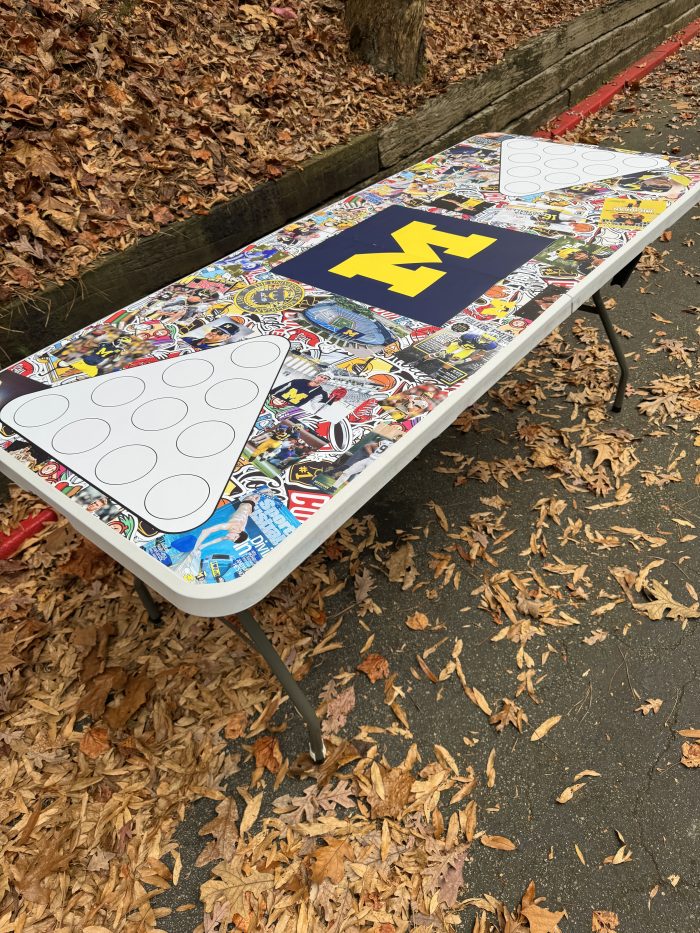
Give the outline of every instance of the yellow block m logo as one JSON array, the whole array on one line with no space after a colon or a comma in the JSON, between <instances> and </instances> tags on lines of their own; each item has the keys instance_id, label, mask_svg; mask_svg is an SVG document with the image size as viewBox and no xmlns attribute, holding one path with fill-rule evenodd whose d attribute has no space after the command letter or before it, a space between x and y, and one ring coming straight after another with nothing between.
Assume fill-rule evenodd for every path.
<instances>
[{"instance_id":1,"label":"yellow block m logo","mask_svg":"<svg viewBox=\"0 0 700 933\"><path fill-rule=\"evenodd\" d=\"M404 267L421 263L441 264L442 260L432 247L441 247L451 256L469 259L496 242L495 238L474 234L463 236L437 230L434 225L420 221L413 221L393 232L393 236L402 252L358 253L331 268L330 272L349 278L360 276L382 282L390 286L389 290L411 298L418 295L445 275L444 271L421 265L414 269Z\"/></svg>"}]
</instances>

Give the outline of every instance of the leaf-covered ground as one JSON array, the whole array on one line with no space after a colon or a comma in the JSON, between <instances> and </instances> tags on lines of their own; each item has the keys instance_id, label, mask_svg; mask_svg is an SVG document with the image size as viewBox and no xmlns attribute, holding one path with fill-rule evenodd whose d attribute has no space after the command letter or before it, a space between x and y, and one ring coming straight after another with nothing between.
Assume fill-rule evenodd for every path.
<instances>
[{"instance_id":1,"label":"leaf-covered ground","mask_svg":"<svg viewBox=\"0 0 700 933\"><path fill-rule=\"evenodd\" d=\"M222 625L168 610L160 627L148 623L126 573L59 522L0 570L0 933L272 932L427 933L458 930L468 933L691 933L700 928L697 849L700 766L700 601L697 571L700 516L700 271L695 239L700 208L646 252L640 271L608 300L631 363L630 393L620 416L607 410L617 372L595 317L569 323L532 353L265 601L258 616L320 710L330 755L319 769L307 757L303 726L256 653ZM700 41L576 135L660 151L691 147L699 87ZM0 512L1 531L41 504L16 491Z\"/></svg>"},{"instance_id":2,"label":"leaf-covered ground","mask_svg":"<svg viewBox=\"0 0 700 933\"><path fill-rule=\"evenodd\" d=\"M600 4L603 0L564 0L554 5L532 0L428 0L426 78L410 89L378 75L349 57L340 0L271 0L238 4L237 0L0 0L0 302L40 290L82 272L97 256L124 246L172 221L205 210L295 166L313 154L392 119L461 77L484 70L522 40Z\"/></svg>"}]
</instances>

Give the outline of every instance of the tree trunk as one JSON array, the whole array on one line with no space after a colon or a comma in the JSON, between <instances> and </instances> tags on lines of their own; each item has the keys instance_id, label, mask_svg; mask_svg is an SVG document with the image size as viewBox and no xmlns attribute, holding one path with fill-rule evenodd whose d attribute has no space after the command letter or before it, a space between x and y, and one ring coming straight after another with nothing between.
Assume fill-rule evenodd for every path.
<instances>
[{"instance_id":1,"label":"tree trunk","mask_svg":"<svg viewBox=\"0 0 700 933\"><path fill-rule=\"evenodd\" d=\"M347 0L345 16L349 34L350 49L379 72L392 76L405 83L417 81L421 77L424 54L424 16L426 0Z\"/></svg>"}]
</instances>

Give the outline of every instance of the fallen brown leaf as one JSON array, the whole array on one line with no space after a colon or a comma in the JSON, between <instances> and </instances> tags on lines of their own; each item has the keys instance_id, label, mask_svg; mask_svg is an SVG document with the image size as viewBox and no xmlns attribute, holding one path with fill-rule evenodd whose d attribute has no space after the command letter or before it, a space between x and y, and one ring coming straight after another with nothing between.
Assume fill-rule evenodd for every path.
<instances>
[{"instance_id":1,"label":"fallen brown leaf","mask_svg":"<svg viewBox=\"0 0 700 933\"><path fill-rule=\"evenodd\" d=\"M389 675L389 666L387 660L380 654L375 653L373 654L368 654L360 664L359 663L356 669L366 674L372 684L379 680L385 678Z\"/></svg>"},{"instance_id":2,"label":"fallen brown leaf","mask_svg":"<svg viewBox=\"0 0 700 933\"><path fill-rule=\"evenodd\" d=\"M278 740L276 736L262 736L256 740L253 746L253 752L255 759L256 767L263 768L271 773L276 774L280 769L282 762L282 756Z\"/></svg>"},{"instance_id":3,"label":"fallen brown leaf","mask_svg":"<svg viewBox=\"0 0 700 933\"><path fill-rule=\"evenodd\" d=\"M576 793L585 786L587 782L579 782L567 787L556 799L558 803L563 804L571 800L575 793Z\"/></svg>"},{"instance_id":4,"label":"fallen brown leaf","mask_svg":"<svg viewBox=\"0 0 700 933\"><path fill-rule=\"evenodd\" d=\"M405 623L407 627L413 630L417 630L417 631L426 629L430 624L427 616L421 612L417 611L407 618Z\"/></svg>"},{"instance_id":5,"label":"fallen brown leaf","mask_svg":"<svg viewBox=\"0 0 700 933\"><path fill-rule=\"evenodd\" d=\"M617 914L611 911L594 910L592 917L592 933L614 933L618 930L619 922L619 918Z\"/></svg>"},{"instance_id":6,"label":"fallen brown leaf","mask_svg":"<svg viewBox=\"0 0 700 933\"><path fill-rule=\"evenodd\" d=\"M94 726L83 733L79 746L81 751L89 758L97 758L110 749L111 743L109 739L109 733L106 728L99 726Z\"/></svg>"},{"instance_id":7,"label":"fallen brown leaf","mask_svg":"<svg viewBox=\"0 0 700 933\"><path fill-rule=\"evenodd\" d=\"M485 834L479 837L482 844L487 847L503 851L513 851L518 848L517 844L505 837L500 835L491 835Z\"/></svg>"},{"instance_id":8,"label":"fallen brown leaf","mask_svg":"<svg viewBox=\"0 0 700 933\"><path fill-rule=\"evenodd\" d=\"M345 840L324 836L326 845L317 847L311 854L313 861L311 876L313 881L320 884L326 877L336 884L340 882L344 875L346 861L353 859L353 851Z\"/></svg>"},{"instance_id":9,"label":"fallen brown leaf","mask_svg":"<svg viewBox=\"0 0 700 933\"><path fill-rule=\"evenodd\" d=\"M683 742L681 763L689 768L693 768L700 767L700 741L693 742Z\"/></svg>"},{"instance_id":10,"label":"fallen brown leaf","mask_svg":"<svg viewBox=\"0 0 700 933\"><path fill-rule=\"evenodd\" d=\"M538 727L534 730L530 738L533 743L540 740L550 732L561 720L561 715L556 715L546 720Z\"/></svg>"}]
</instances>

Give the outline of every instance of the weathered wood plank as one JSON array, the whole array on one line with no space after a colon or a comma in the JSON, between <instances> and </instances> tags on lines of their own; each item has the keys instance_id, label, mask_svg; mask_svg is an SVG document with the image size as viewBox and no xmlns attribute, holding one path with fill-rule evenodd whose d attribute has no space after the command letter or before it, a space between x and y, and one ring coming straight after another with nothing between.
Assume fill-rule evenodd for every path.
<instances>
[{"instance_id":1,"label":"weathered wood plank","mask_svg":"<svg viewBox=\"0 0 700 933\"><path fill-rule=\"evenodd\" d=\"M663 11L657 8L586 45L520 86L518 94L506 94L494 103L497 127L504 127L527 112L527 103L537 99L538 94L546 100L553 96L563 87L569 89L588 74L598 62L596 86L642 54L645 43L642 38L651 43L652 38L663 34ZM616 58L623 63L618 66L612 63ZM622 57L625 51L629 51L627 58Z\"/></svg>"},{"instance_id":2,"label":"weathered wood plank","mask_svg":"<svg viewBox=\"0 0 700 933\"><path fill-rule=\"evenodd\" d=\"M534 128L586 95L586 90L577 97L572 96L572 87L578 92L580 83L589 81L592 90L642 55L666 34L665 20L668 8L684 0L667 0L667 2L585 45L548 68L540 71L530 79L519 84L517 92L509 91L492 99L488 108L473 115L435 140L410 152L402 159L400 164L410 164L425 156L432 148L434 152L453 144L470 135L485 130L499 131L516 127L521 131ZM547 106L551 101L557 101L558 108Z\"/></svg>"},{"instance_id":3,"label":"weathered wood plank","mask_svg":"<svg viewBox=\"0 0 700 933\"><path fill-rule=\"evenodd\" d=\"M567 109L569 105L569 90L565 90L524 114L520 115L502 128L503 132L522 133L528 133L537 129L553 117Z\"/></svg>"},{"instance_id":4,"label":"weathered wood plank","mask_svg":"<svg viewBox=\"0 0 700 933\"><path fill-rule=\"evenodd\" d=\"M674 9L668 12L673 12L673 18L669 18L665 25L665 36L671 36L685 27L696 19L700 17L700 4L697 3L689 9L686 0L678 0L673 5Z\"/></svg>"}]
</instances>

